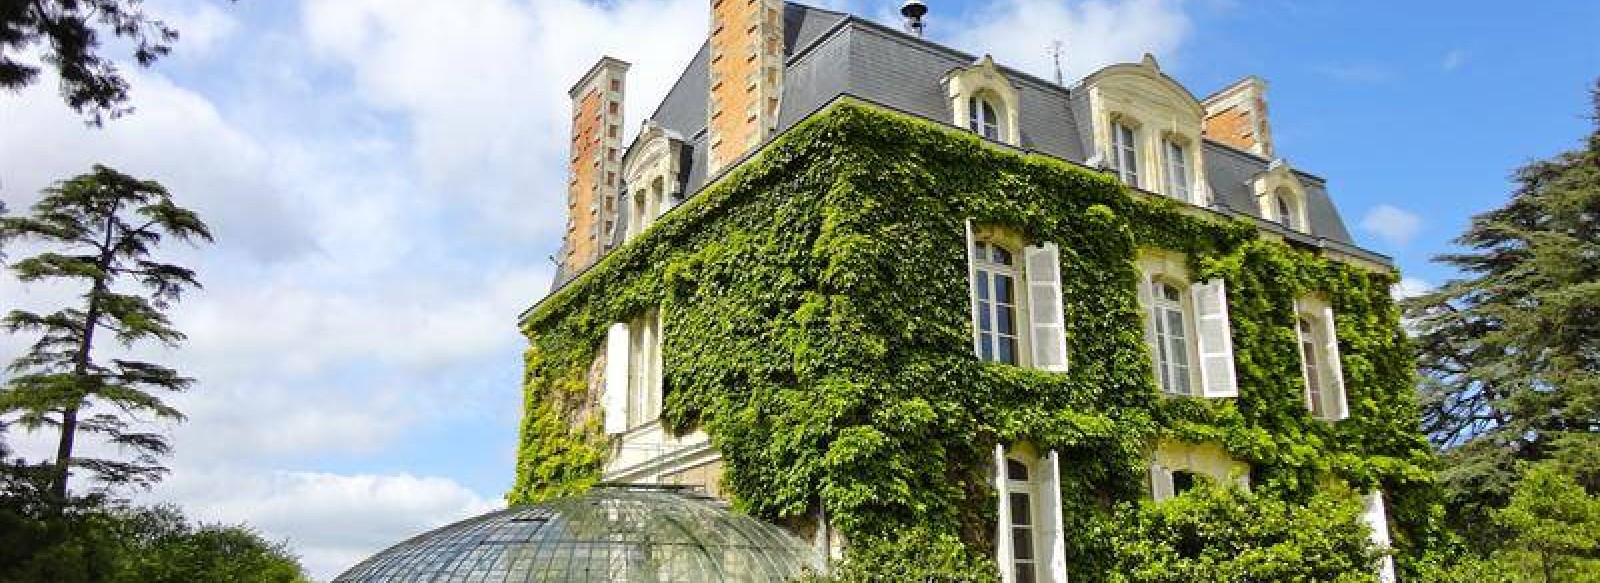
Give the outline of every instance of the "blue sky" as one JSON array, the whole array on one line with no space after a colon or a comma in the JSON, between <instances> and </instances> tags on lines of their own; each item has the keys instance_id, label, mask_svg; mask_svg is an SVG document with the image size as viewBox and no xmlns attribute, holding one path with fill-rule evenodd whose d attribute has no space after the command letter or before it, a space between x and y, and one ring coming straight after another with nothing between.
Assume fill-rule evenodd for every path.
<instances>
[{"instance_id":1,"label":"blue sky","mask_svg":"<svg viewBox=\"0 0 1600 583\"><path fill-rule=\"evenodd\" d=\"M174 22L185 35L172 57L133 75L136 114L89 130L60 105L51 80L15 95L0 95L0 195L14 211L24 208L46 184L101 162L161 181L211 222L221 240L211 249L172 251L198 268L208 289L185 299L173 316L191 338L182 351L141 350L197 376L201 385L175 401L192 419L169 429L178 447L171 478L145 498L178 501L206 520L249 521L273 537L288 538L322 578L407 535L493 506L510 484L518 408L521 342L514 316L546 292L564 216L566 88L601 53L631 61L628 125L635 126L681 70L706 30L704 0L454 0L312 0L276 1L149 0L150 9ZM1370 249L1392 255L1417 286L1443 282L1450 272L1426 262L1477 213L1501 203L1516 165L1574 147L1588 128L1587 90L1600 72L1600 4L1586 2L1502 4L1177 0L930 2L930 37L1048 77L1050 40L1066 42L1068 77L1153 51L1165 70L1202 96L1246 74L1266 78L1276 147L1295 166L1323 176L1352 233ZM0 278L5 307L47 308L71 292ZM829 0L824 5L889 20L897 3ZM43 452L43 437L11 437L25 452ZM12 359L24 342L0 338L0 358Z\"/></svg>"}]
</instances>

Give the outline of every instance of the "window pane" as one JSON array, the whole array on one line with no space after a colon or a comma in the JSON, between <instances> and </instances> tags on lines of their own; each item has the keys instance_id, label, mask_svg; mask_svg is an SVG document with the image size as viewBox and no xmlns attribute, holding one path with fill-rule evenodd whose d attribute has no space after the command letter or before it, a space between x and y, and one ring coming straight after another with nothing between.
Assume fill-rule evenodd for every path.
<instances>
[{"instance_id":1,"label":"window pane","mask_svg":"<svg viewBox=\"0 0 1600 583\"><path fill-rule=\"evenodd\" d=\"M1031 519L1031 508L1030 495L1023 492L1013 492L1009 495L1011 510L1012 526L1027 526L1032 524Z\"/></svg>"},{"instance_id":2,"label":"window pane","mask_svg":"<svg viewBox=\"0 0 1600 583\"><path fill-rule=\"evenodd\" d=\"M1002 304L997 307L997 332L1002 335L1009 336L1016 336L1015 323L1015 311L1013 306Z\"/></svg>"},{"instance_id":3,"label":"window pane","mask_svg":"<svg viewBox=\"0 0 1600 583\"><path fill-rule=\"evenodd\" d=\"M1012 538L1014 557L1017 561L1031 561L1034 557L1034 546L1032 538L1032 529L1024 527L1013 528ZM1026 568L1031 571L1031 565L1025 564L1018 564L1019 570Z\"/></svg>"},{"instance_id":4,"label":"window pane","mask_svg":"<svg viewBox=\"0 0 1600 583\"><path fill-rule=\"evenodd\" d=\"M994 277L995 291L995 296L998 303L1007 304L1015 304L1012 276L996 274Z\"/></svg>"},{"instance_id":5,"label":"window pane","mask_svg":"<svg viewBox=\"0 0 1600 583\"><path fill-rule=\"evenodd\" d=\"M1018 564L1015 568L1015 579L1016 583L1036 583L1037 580L1035 576L1034 565L1030 563L1025 564Z\"/></svg>"},{"instance_id":6,"label":"window pane","mask_svg":"<svg viewBox=\"0 0 1600 583\"><path fill-rule=\"evenodd\" d=\"M997 245L992 247L993 249L993 262L1003 265L1012 265L1013 261L1013 257L1010 251L1003 247Z\"/></svg>"},{"instance_id":7,"label":"window pane","mask_svg":"<svg viewBox=\"0 0 1600 583\"><path fill-rule=\"evenodd\" d=\"M1196 481L1196 477L1193 472L1185 471L1175 471L1172 473L1173 481L1173 490L1175 494L1181 494L1194 488Z\"/></svg>"},{"instance_id":8,"label":"window pane","mask_svg":"<svg viewBox=\"0 0 1600 583\"><path fill-rule=\"evenodd\" d=\"M1015 459L1007 459L1007 478L1011 480L1027 481L1029 478L1027 465Z\"/></svg>"},{"instance_id":9,"label":"window pane","mask_svg":"<svg viewBox=\"0 0 1600 583\"><path fill-rule=\"evenodd\" d=\"M989 273L983 270L978 270L976 274L976 280L977 296L980 301L985 301L989 299Z\"/></svg>"},{"instance_id":10,"label":"window pane","mask_svg":"<svg viewBox=\"0 0 1600 583\"><path fill-rule=\"evenodd\" d=\"M998 337L998 362L1010 364L1016 364L1016 339L1013 337Z\"/></svg>"}]
</instances>

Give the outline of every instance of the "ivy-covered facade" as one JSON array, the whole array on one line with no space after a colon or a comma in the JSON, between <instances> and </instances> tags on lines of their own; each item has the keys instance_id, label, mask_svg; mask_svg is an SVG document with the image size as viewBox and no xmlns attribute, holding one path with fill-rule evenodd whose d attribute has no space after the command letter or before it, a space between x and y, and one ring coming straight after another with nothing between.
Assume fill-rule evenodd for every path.
<instances>
[{"instance_id":1,"label":"ivy-covered facade","mask_svg":"<svg viewBox=\"0 0 1600 583\"><path fill-rule=\"evenodd\" d=\"M1363 581L1426 580L1440 542L1429 446L1417 429L1412 360L1390 292L1398 274L1379 257L1292 228L1313 223L1316 199L1304 192L1266 190L1267 210L1287 209L1276 223L1183 200L1204 182L1174 179L1201 166L1165 163L1165 195L1150 193L1149 167L1114 157L1096 169L1030 148L1018 99L982 79L1002 70L981 63L950 74L944 86L977 88L952 125L862 97L835 96L732 162L644 220L623 211L612 247L523 314L519 323L527 339L522 426L512 503L540 501L584 490L601 480L697 484L755 516L789 527L836 557L834 577L868 580L1134 581L1245 580ZM705 138L648 125L622 161L625 175L654 139L668 152ZM620 186L619 206L658 194L643 177ZM1177 155L1208 137L1164 135ZM1108 118L1112 144L1138 111Z\"/></svg>"}]
</instances>

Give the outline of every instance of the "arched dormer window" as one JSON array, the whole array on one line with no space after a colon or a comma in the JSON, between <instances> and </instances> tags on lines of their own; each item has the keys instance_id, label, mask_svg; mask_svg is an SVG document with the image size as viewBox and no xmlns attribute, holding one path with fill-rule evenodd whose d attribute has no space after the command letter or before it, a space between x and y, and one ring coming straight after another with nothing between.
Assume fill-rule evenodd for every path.
<instances>
[{"instance_id":1,"label":"arched dormer window","mask_svg":"<svg viewBox=\"0 0 1600 583\"><path fill-rule=\"evenodd\" d=\"M997 110L989 99L979 96L974 96L969 99L968 107L969 111L969 129L987 139L999 141L1001 123Z\"/></svg>"},{"instance_id":2,"label":"arched dormer window","mask_svg":"<svg viewBox=\"0 0 1600 583\"><path fill-rule=\"evenodd\" d=\"M626 184L635 190L627 195L628 213L625 238L630 239L644 232L655 220L674 206L680 189L679 176L682 163L684 142L680 136L652 122L647 122L643 130L624 156L622 166Z\"/></svg>"},{"instance_id":3,"label":"arched dormer window","mask_svg":"<svg viewBox=\"0 0 1600 583\"><path fill-rule=\"evenodd\" d=\"M1017 91L993 62L992 58L987 55L974 64L952 70L943 78L953 115L952 124L966 128L987 139L1013 145L1019 144L1018 116L1019 104Z\"/></svg>"},{"instance_id":4,"label":"arched dormer window","mask_svg":"<svg viewBox=\"0 0 1600 583\"><path fill-rule=\"evenodd\" d=\"M1259 201L1259 210L1261 218L1282 225L1291 230L1307 233L1311 232L1306 204L1307 198L1305 186L1282 159L1271 161L1266 170L1253 177L1253 188Z\"/></svg>"}]
</instances>

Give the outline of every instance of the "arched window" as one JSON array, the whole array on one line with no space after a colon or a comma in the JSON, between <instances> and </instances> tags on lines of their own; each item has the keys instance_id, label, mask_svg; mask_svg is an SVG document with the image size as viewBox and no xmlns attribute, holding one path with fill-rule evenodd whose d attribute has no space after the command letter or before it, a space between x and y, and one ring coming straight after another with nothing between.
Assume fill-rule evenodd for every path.
<instances>
[{"instance_id":1,"label":"arched window","mask_svg":"<svg viewBox=\"0 0 1600 583\"><path fill-rule=\"evenodd\" d=\"M975 95L969 98L968 108L969 112L969 128L984 138L997 141L1001 140L1000 129L1000 119L997 109L989 99Z\"/></svg>"},{"instance_id":2,"label":"arched window","mask_svg":"<svg viewBox=\"0 0 1600 583\"><path fill-rule=\"evenodd\" d=\"M1287 188L1278 188L1274 193L1273 207L1276 214L1275 218L1277 222L1288 228L1303 231L1305 226L1301 224L1298 210L1299 206L1296 196Z\"/></svg>"},{"instance_id":3,"label":"arched window","mask_svg":"<svg viewBox=\"0 0 1600 583\"><path fill-rule=\"evenodd\" d=\"M1126 184L1136 187L1141 186L1139 168L1137 134L1135 128L1123 121L1117 121L1112 124L1112 161L1119 178Z\"/></svg>"},{"instance_id":4,"label":"arched window","mask_svg":"<svg viewBox=\"0 0 1600 583\"><path fill-rule=\"evenodd\" d=\"M1018 307L1020 300L1017 285L1020 273L1014 251L992 240L979 239L974 241L972 253L974 273L972 282L977 309L976 322L980 357L986 361L1018 364L1020 355L1018 324Z\"/></svg>"},{"instance_id":5,"label":"arched window","mask_svg":"<svg viewBox=\"0 0 1600 583\"><path fill-rule=\"evenodd\" d=\"M1034 503L1037 494L1035 485L1031 479L1028 464L1018 459L1008 457L1006 461L1007 480L1010 514L1010 530L1012 546L1011 565L1014 583L1034 583L1039 580L1038 565L1039 561L1038 542L1038 530L1039 522Z\"/></svg>"},{"instance_id":6,"label":"arched window","mask_svg":"<svg viewBox=\"0 0 1600 583\"><path fill-rule=\"evenodd\" d=\"M1306 398L1309 409L1314 417L1323 418L1326 414L1322 386L1322 374L1318 356L1320 348L1316 339L1315 328L1307 317L1298 318L1299 336L1307 391Z\"/></svg>"},{"instance_id":7,"label":"arched window","mask_svg":"<svg viewBox=\"0 0 1600 583\"><path fill-rule=\"evenodd\" d=\"M1161 389L1168 394L1191 395L1190 370L1191 366L1189 317L1184 299L1184 290L1172 282L1160 279L1152 280L1152 321L1154 325L1158 379Z\"/></svg>"}]
</instances>

